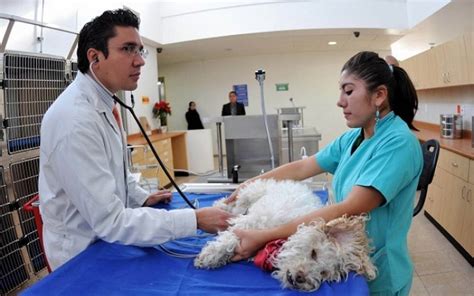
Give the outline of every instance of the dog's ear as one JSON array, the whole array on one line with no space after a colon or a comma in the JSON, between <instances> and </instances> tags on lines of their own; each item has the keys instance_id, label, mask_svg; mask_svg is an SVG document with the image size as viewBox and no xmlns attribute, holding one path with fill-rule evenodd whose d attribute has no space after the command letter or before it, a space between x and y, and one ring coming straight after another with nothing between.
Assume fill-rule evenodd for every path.
<instances>
[{"instance_id":1,"label":"dog's ear","mask_svg":"<svg viewBox=\"0 0 474 296\"><path fill-rule=\"evenodd\" d=\"M374 279L376 275L376 268L372 263L369 256L371 249L369 246L369 240L365 231L365 222L367 218L366 214L360 216L342 217L328 222L325 226L325 232L329 239L335 243L338 247L340 254L344 259L342 269L347 272L351 270L364 275L370 280Z\"/></svg>"},{"instance_id":2,"label":"dog's ear","mask_svg":"<svg viewBox=\"0 0 474 296\"><path fill-rule=\"evenodd\" d=\"M366 216L353 216L349 217L345 216L329 221L325 227L325 232L329 239L334 242L341 246L346 246L354 243L354 241L359 239L362 231L362 235L365 230L365 226Z\"/></svg>"}]
</instances>

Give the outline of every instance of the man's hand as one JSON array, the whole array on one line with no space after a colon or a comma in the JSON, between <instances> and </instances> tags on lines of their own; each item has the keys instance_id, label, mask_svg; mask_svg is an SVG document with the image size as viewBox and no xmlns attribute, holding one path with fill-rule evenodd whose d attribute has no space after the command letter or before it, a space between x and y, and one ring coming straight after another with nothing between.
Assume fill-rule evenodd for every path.
<instances>
[{"instance_id":1,"label":"man's hand","mask_svg":"<svg viewBox=\"0 0 474 296\"><path fill-rule=\"evenodd\" d=\"M168 190L160 190L156 192L148 196L148 197L143 206L152 206L160 202L168 203L171 202L172 196L171 192Z\"/></svg>"},{"instance_id":2,"label":"man's hand","mask_svg":"<svg viewBox=\"0 0 474 296\"><path fill-rule=\"evenodd\" d=\"M209 208L204 208L196 210L197 227L202 230L209 233L217 233L218 231L225 230L229 226L228 221L233 215L221 209L214 207L207 207Z\"/></svg>"}]
</instances>

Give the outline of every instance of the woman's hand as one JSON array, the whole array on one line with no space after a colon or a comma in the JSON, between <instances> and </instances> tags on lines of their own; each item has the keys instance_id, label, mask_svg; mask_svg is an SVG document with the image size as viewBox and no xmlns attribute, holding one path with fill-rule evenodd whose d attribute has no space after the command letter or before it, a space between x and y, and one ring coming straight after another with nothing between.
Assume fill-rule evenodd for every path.
<instances>
[{"instance_id":1,"label":"woman's hand","mask_svg":"<svg viewBox=\"0 0 474 296\"><path fill-rule=\"evenodd\" d=\"M254 256L259 250L263 248L268 241L265 234L265 230L247 230L235 229L234 232L240 240L240 244L236 247L234 256L231 259L231 261L239 261Z\"/></svg>"},{"instance_id":2,"label":"woman's hand","mask_svg":"<svg viewBox=\"0 0 474 296\"><path fill-rule=\"evenodd\" d=\"M245 182L240 184L229 197L228 196L224 202L226 204L230 204L234 202L238 199L238 195L241 189L242 189L246 186L251 182L254 180L252 179L250 179Z\"/></svg>"},{"instance_id":3,"label":"woman's hand","mask_svg":"<svg viewBox=\"0 0 474 296\"><path fill-rule=\"evenodd\" d=\"M159 191L152 193L154 194L149 195L143 206L152 206L160 202L168 203L171 202L172 198L172 195L170 191L168 190L159 190Z\"/></svg>"},{"instance_id":4,"label":"woman's hand","mask_svg":"<svg viewBox=\"0 0 474 296\"><path fill-rule=\"evenodd\" d=\"M226 204L230 204L236 201L238 197L239 188L237 188L229 197L224 200L225 205Z\"/></svg>"}]
</instances>

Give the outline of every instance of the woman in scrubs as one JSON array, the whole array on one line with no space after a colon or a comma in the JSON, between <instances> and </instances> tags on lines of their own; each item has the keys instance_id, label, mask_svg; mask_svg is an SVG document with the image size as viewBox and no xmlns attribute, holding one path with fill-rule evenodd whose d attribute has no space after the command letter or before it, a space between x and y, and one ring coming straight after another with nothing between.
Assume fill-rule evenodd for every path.
<instances>
[{"instance_id":1,"label":"woman in scrubs","mask_svg":"<svg viewBox=\"0 0 474 296\"><path fill-rule=\"evenodd\" d=\"M288 237L296 232L297 226L303 223L307 224L318 218L328 221L344 215L358 215L367 212L370 217L366 229L374 247L371 257L378 270L377 278L368 284L372 295L408 295L411 287L413 269L407 246L407 235L412 219L414 197L423 164L422 154L419 142L410 129L416 129L412 124L418 105L418 99L413 85L407 74L402 68L389 64L374 52L360 52L348 60L342 69L340 81L340 95L337 105L342 109L347 125L351 129L337 138L314 156L284 165L262 175L256 178L264 178L303 180L327 171L334 175L333 186L336 203L298 218L287 224L267 230L237 230L236 233L242 241L235 251L234 261L244 259L253 255L269 241ZM227 202L232 202L239 196L237 189ZM256 179L254 178L242 184L239 188Z\"/></svg>"}]
</instances>

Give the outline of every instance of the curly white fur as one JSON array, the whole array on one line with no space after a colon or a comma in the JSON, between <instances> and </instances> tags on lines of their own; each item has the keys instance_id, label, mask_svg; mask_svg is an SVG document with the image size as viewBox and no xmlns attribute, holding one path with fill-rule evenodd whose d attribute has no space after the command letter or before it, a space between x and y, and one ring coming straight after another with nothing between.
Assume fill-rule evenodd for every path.
<instances>
[{"instance_id":1,"label":"curly white fur","mask_svg":"<svg viewBox=\"0 0 474 296\"><path fill-rule=\"evenodd\" d=\"M364 275L370 280L376 277L376 269L369 257L369 242L365 232L365 216L345 217L345 216L326 223L322 220L315 221L308 225L300 225L297 232L284 243L280 251L273 260L277 269L272 275L281 281L283 286L296 289L310 291L318 289L322 281L341 281L351 270ZM322 207L319 200L305 184L289 181L257 180L242 189L236 202L229 205L220 200L214 204L238 216L231 220L229 229L219 233L217 240L207 243L193 263L199 268L216 268L227 264L234 253L235 248L239 243L238 237L233 233L233 229L264 229L287 223L295 218L306 214Z\"/></svg>"},{"instance_id":2,"label":"curly white fur","mask_svg":"<svg viewBox=\"0 0 474 296\"><path fill-rule=\"evenodd\" d=\"M201 268L216 268L227 264L234 253L235 248L239 242L237 238L233 233L233 229L265 229L284 224L295 218L303 215L322 207L320 200L313 193L310 188L303 184L292 181L256 180L241 190L239 194L239 198L233 203L229 205L225 204L222 199L213 204L239 216L237 216L229 221L231 226L226 231L220 232L216 240L208 243L202 250L194 262L195 266Z\"/></svg>"},{"instance_id":3,"label":"curly white fur","mask_svg":"<svg viewBox=\"0 0 474 296\"><path fill-rule=\"evenodd\" d=\"M273 262L277 269L272 275L280 280L285 287L308 291L317 290L323 281L339 281L347 276L350 270L359 274L364 275L370 280L376 278L376 269L370 260L369 253L370 253L369 242L365 232L365 216L354 216L348 218L344 216L326 223L322 220L315 221L308 225L300 225L297 232L288 239Z\"/></svg>"}]
</instances>

